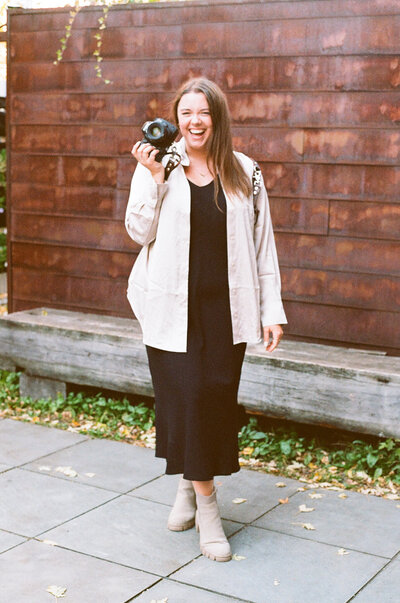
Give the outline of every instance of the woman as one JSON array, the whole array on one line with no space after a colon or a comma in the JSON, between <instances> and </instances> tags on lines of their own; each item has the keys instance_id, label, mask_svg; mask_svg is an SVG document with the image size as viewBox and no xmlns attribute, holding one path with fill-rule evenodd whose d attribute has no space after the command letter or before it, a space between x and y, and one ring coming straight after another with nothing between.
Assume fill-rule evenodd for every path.
<instances>
[{"instance_id":1,"label":"woman","mask_svg":"<svg viewBox=\"0 0 400 603\"><path fill-rule=\"evenodd\" d=\"M158 150L149 144L136 143L131 151L138 164L133 176L126 214L126 227L130 236L143 247L136 261L129 279L128 298L142 327L155 394L156 432L156 456L166 458L166 474L182 474L168 524L171 530L185 530L195 525L200 534L200 551L215 561L229 561L232 553L221 523L213 477L238 472L238 411L237 394L246 343L260 341L262 335L268 352L276 349L283 332L280 325L287 322L280 297L280 277L266 191L262 179L255 209L252 182L254 162L243 154L233 151L228 108L225 96L216 84L202 77L187 81L177 93L173 105L174 118L182 136L176 146L182 159L166 183L164 165L155 161Z\"/></svg>"}]
</instances>

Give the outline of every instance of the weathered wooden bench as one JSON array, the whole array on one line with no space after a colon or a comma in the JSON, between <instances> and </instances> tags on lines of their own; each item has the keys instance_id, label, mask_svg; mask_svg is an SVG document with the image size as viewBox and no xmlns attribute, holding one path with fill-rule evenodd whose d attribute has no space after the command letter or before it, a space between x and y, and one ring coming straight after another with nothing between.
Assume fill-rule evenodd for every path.
<instances>
[{"instance_id":1,"label":"weathered wooden bench","mask_svg":"<svg viewBox=\"0 0 400 603\"><path fill-rule=\"evenodd\" d=\"M291 341L282 341L278 349L271 354L266 353L262 345L248 345L243 368L239 396L240 403L249 411L305 423L328 426L376 435L400 437L400 358L389 357L379 352L371 352ZM154 395L140 328L136 320L44 308L13 313L0 319L0 369L22 369L21 383L22 393L34 397L53 396L58 390L65 395L67 382L150 396Z\"/></svg>"}]
</instances>

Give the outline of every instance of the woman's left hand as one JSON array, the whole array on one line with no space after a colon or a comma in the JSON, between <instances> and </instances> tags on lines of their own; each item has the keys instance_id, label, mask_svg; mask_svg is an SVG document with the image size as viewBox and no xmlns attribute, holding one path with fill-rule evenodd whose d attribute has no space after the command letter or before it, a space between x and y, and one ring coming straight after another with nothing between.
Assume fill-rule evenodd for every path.
<instances>
[{"instance_id":1,"label":"woman's left hand","mask_svg":"<svg viewBox=\"0 0 400 603\"><path fill-rule=\"evenodd\" d=\"M264 342L265 348L267 352L272 352L278 345L283 335L283 330L280 324L268 326L263 327L264 337ZM272 336L272 342L269 341Z\"/></svg>"}]
</instances>

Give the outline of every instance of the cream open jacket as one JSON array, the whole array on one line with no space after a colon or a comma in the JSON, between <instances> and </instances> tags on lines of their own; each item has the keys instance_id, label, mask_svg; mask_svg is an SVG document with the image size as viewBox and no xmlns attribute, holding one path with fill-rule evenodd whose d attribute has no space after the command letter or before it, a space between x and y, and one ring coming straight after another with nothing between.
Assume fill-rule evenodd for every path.
<instances>
[{"instance_id":1,"label":"cream open jacket","mask_svg":"<svg viewBox=\"0 0 400 603\"><path fill-rule=\"evenodd\" d=\"M190 189L183 166L190 164L185 149L185 142L182 138L177 144L178 150L182 157L182 162L171 174L166 183L156 184L147 168L138 163L132 179L125 220L126 229L133 240L143 246L136 260L129 278L127 294L130 304L143 330L143 342L147 345L168 351L183 352L187 351L189 250L190 242ZM227 238L229 291L234 345L241 342L256 343L262 339L262 326L287 323L280 292L281 283L267 194L263 181L257 202L258 218L254 228L254 210L253 197L241 198L225 193L227 210ZM251 180L253 171L253 161L242 153L234 152Z\"/></svg>"}]
</instances>

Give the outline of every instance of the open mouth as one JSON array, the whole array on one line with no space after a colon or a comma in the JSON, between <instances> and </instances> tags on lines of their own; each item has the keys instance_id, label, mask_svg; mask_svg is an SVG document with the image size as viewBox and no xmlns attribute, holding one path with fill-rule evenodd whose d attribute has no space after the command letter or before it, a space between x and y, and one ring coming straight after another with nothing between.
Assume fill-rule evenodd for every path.
<instances>
[{"instance_id":1,"label":"open mouth","mask_svg":"<svg viewBox=\"0 0 400 603\"><path fill-rule=\"evenodd\" d=\"M196 136L202 136L205 132L205 130L201 130L191 129L189 131L191 135Z\"/></svg>"}]
</instances>

